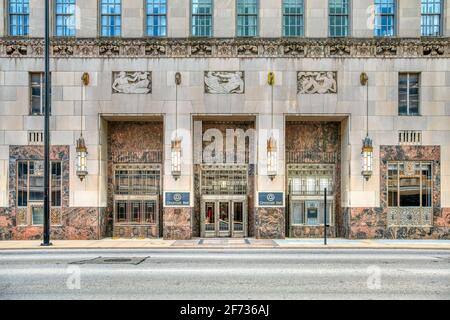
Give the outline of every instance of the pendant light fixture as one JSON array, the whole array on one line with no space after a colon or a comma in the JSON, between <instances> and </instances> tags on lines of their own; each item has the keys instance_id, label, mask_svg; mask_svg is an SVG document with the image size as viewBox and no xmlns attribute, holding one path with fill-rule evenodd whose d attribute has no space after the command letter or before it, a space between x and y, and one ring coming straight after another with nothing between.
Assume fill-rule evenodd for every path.
<instances>
[{"instance_id":1,"label":"pendant light fixture","mask_svg":"<svg viewBox=\"0 0 450 320\"><path fill-rule=\"evenodd\" d=\"M373 174L373 143L369 136L369 94L368 77L366 73L361 73L360 79L361 85L366 86L366 136L363 141L362 152L362 174L367 182Z\"/></svg>"},{"instance_id":2,"label":"pendant light fixture","mask_svg":"<svg viewBox=\"0 0 450 320\"><path fill-rule=\"evenodd\" d=\"M271 87L271 133L269 138L267 142L267 172L270 179L274 180L277 175L277 142L274 136L274 107L273 94L275 82L275 75L273 72L269 72L268 77L268 83Z\"/></svg>"},{"instance_id":3,"label":"pendant light fixture","mask_svg":"<svg viewBox=\"0 0 450 320\"><path fill-rule=\"evenodd\" d=\"M176 121L175 136L171 143L171 169L172 175L176 181L181 177L181 168L182 146L182 138L178 136L178 87L181 83L182 80L180 71L175 74L176 96Z\"/></svg>"},{"instance_id":4,"label":"pendant light fixture","mask_svg":"<svg viewBox=\"0 0 450 320\"><path fill-rule=\"evenodd\" d=\"M80 117L81 119L81 126L80 131L81 131L79 139L77 140L76 155L76 174L80 180L80 182L84 180L88 173L87 168L87 153L88 155L87 149L83 135L83 110L84 92L85 86L89 85L89 73L83 73L81 80L82 84L81 89L81 113Z\"/></svg>"}]
</instances>

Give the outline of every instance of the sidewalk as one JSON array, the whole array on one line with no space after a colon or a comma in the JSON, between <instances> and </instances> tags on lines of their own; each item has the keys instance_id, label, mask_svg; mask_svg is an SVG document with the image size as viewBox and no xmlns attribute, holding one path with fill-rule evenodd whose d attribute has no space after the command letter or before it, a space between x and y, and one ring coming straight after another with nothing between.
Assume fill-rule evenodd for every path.
<instances>
[{"instance_id":1,"label":"sidewalk","mask_svg":"<svg viewBox=\"0 0 450 320\"><path fill-rule=\"evenodd\" d=\"M450 250L450 240L358 240L336 239L329 239L327 247L323 243L323 239L296 239L274 240L259 240L252 238L245 239L204 239L182 240L142 239L108 239L88 241L74 241L58 240L52 241L53 246L44 248L45 249L152 249L209 249L213 248L218 249L276 249L346 249L439 249ZM40 245L42 241L0 241L0 250L43 249Z\"/></svg>"}]
</instances>

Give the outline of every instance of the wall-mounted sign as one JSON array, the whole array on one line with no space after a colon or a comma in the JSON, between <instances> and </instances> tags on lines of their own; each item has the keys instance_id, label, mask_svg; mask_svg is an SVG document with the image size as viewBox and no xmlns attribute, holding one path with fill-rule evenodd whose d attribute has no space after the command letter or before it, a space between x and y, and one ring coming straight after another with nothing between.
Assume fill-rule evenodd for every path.
<instances>
[{"instance_id":1,"label":"wall-mounted sign","mask_svg":"<svg viewBox=\"0 0 450 320\"><path fill-rule=\"evenodd\" d=\"M284 207L284 193L282 192L259 192L258 195L258 206L261 207Z\"/></svg>"},{"instance_id":2,"label":"wall-mounted sign","mask_svg":"<svg viewBox=\"0 0 450 320\"><path fill-rule=\"evenodd\" d=\"M188 192L165 192L164 197L164 206L169 207L189 207L190 205L190 193Z\"/></svg>"}]
</instances>

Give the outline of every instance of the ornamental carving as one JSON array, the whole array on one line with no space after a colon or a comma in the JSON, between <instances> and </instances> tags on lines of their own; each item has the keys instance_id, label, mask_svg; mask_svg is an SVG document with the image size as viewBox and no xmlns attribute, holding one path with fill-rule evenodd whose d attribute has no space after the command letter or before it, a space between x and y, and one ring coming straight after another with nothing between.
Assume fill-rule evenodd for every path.
<instances>
[{"instance_id":1,"label":"ornamental carving","mask_svg":"<svg viewBox=\"0 0 450 320\"><path fill-rule=\"evenodd\" d=\"M113 72L113 83L112 85L113 93L132 94L148 94L152 92L151 85L152 85L151 72Z\"/></svg>"},{"instance_id":2,"label":"ornamental carving","mask_svg":"<svg viewBox=\"0 0 450 320\"><path fill-rule=\"evenodd\" d=\"M326 72L320 71L318 72L298 72L297 80L298 82L298 94L337 94L337 72Z\"/></svg>"},{"instance_id":3,"label":"ornamental carving","mask_svg":"<svg viewBox=\"0 0 450 320\"><path fill-rule=\"evenodd\" d=\"M6 55L9 56L14 57L18 57L27 55L27 46L23 45L10 45L6 47Z\"/></svg>"},{"instance_id":4,"label":"ornamental carving","mask_svg":"<svg viewBox=\"0 0 450 320\"><path fill-rule=\"evenodd\" d=\"M208 44L203 43L199 43L194 45L191 47L191 53L192 55L201 56L208 56L212 55L212 46Z\"/></svg>"},{"instance_id":5,"label":"ornamental carving","mask_svg":"<svg viewBox=\"0 0 450 320\"><path fill-rule=\"evenodd\" d=\"M208 71L204 73L205 93L212 94L244 94L244 72L240 71Z\"/></svg>"},{"instance_id":6,"label":"ornamental carving","mask_svg":"<svg viewBox=\"0 0 450 320\"><path fill-rule=\"evenodd\" d=\"M357 58L364 57L400 58L404 57L441 58L450 58L450 38L430 39L379 39L375 38L319 39L306 38L300 39L264 38L250 39L230 38L222 39L214 38L201 40L169 38L164 40L156 39L128 39L124 38L109 40L92 38L61 39L53 38L51 42L53 57L86 57L90 58L107 57L190 57L204 56L211 57L255 57L259 58L272 57L310 57L314 58L329 57ZM39 57L43 55L44 40L38 38L0 38L0 56L11 57Z\"/></svg>"}]
</instances>

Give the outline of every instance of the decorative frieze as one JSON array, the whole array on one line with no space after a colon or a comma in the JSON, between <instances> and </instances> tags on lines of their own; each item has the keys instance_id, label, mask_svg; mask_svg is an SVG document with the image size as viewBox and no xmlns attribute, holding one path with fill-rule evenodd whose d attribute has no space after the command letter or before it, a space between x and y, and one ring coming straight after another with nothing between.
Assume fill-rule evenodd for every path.
<instances>
[{"instance_id":1,"label":"decorative frieze","mask_svg":"<svg viewBox=\"0 0 450 320\"><path fill-rule=\"evenodd\" d=\"M298 94L337 94L337 72L327 72L319 71L317 72L298 72L297 78Z\"/></svg>"},{"instance_id":2,"label":"decorative frieze","mask_svg":"<svg viewBox=\"0 0 450 320\"><path fill-rule=\"evenodd\" d=\"M245 89L244 72L240 71L205 71L204 75L205 93L212 94L243 94Z\"/></svg>"},{"instance_id":3,"label":"decorative frieze","mask_svg":"<svg viewBox=\"0 0 450 320\"><path fill-rule=\"evenodd\" d=\"M326 57L372 57L395 58L422 57L433 58L450 57L450 38L428 39L372 39L362 38L340 39L318 39L306 38L302 39L260 38L245 39L235 38L214 38L201 40L191 39L132 39L122 38L118 39L85 38L81 39L53 39L51 52L56 57L173 57L278 57L282 58L299 57L321 58ZM44 41L39 38L0 38L0 56L13 57L29 57L42 56Z\"/></svg>"},{"instance_id":4,"label":"decorative frieze","mask_svg":"<svg viewBox=\"0 0 450 320\"><path fill-rule=\"evenodd\" d=\"M130 72L120 71L122 72L113 72L113 82L112 87L113 93L130 94L150 94L152 91L152 81L151 72L134 72L136 71Z\"/></svg>"}]
</instances>

